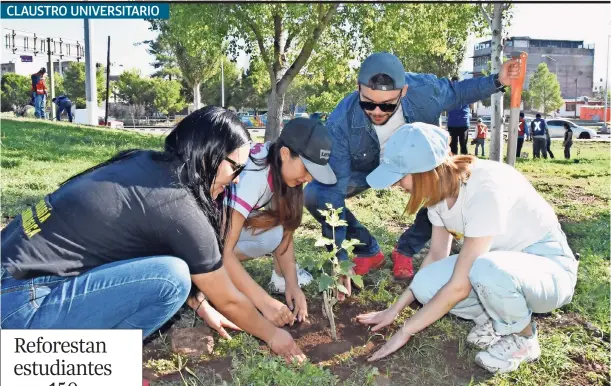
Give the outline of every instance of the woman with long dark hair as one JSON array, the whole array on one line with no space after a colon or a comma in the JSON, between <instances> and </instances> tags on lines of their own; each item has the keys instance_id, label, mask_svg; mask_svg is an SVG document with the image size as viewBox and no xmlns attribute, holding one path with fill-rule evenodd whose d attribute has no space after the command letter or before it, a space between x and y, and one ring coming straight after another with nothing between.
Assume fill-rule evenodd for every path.
<instances>
[{"instance_id":1,"label":"woman with long dark hair","mask_svg":"<svg viewBox=\"0 0 611 386\"><path fill-rule=\"evenodd\" d=\"M572 298L577 278L578 262L570 248L553 209L522 174L507 164L479 159L469 155L449 156L447 133L434 126L417 123L403 126L389 139L382 164L366 178L372 188L385 188L396 184L410 194L406 211L413 214L423 206L428 208L428 215L433 225L430 249L409 287L399 299L386 310L357 316L361 323L374 325L372 332L392 324L403 308L416 300L425 305L403 325L385 345L369 359L374 360L387 356L407 343L410 338L448 313L474 321L475 325L467 336L467 342L481 349L474 359L478 364L493 373L503 373L515 370L523 363L537 360L541 354L537 326L532 320L532 313L546 313L568 304ZM460 254L449 256L452 236L462 243Z\"/></svg>"},{"instance_id":2,"label":"woman with long dark hair","mask_svg":"<svg viewBox=\"0 0 611 386\"><path fill-rule=\"evenodd\" d=\"M154 332L174 315L187 299L193 283L221 313L216 311L206 300L197 301L198 312L212 327L223 333L223 327L235 327L223 314L243 329L265 341L273 351L287 358L303 359L303 355L289 333L272 325L233 284L223 267L221 254L230 228L227 223L229 206L223 204L224 197L231 197L231 182L236 181L248 157L250 137L236 115L218 107L205 107L187 116L166 137L164 151L136 150L126 151L73 177L16 218L1 233L1 328L46 328L50 329L95 328L143 329L143 338Z\"/></svg>"},{"instance_id":3,"label":"woman with long dark hair","mask_svg":"<svg viewBox=\"0 0 611 386\"><path fill-rule=\"evenodd\" d=\"M254 145L251 149L249 159L237 185L231 204L231 230L228 236L223 255L224 265L237 288L248 297L267 319L277 326L293 323L295 319L302 321L307 318L307 305L306 298L300 287L312 281L312 276L296 264L293 237L295 231L301 224L304 202L302 185L315 179L322 183L331 184L336 182L335 175L328 164L331 147L331 139L325 126L313 119L295 118L285 125L277 141ZM288 306L272 297L247 272L240 262L247 259L273 254L274 268L270 284L270 292L284 293Z\"/></svg>"}]
</instances>

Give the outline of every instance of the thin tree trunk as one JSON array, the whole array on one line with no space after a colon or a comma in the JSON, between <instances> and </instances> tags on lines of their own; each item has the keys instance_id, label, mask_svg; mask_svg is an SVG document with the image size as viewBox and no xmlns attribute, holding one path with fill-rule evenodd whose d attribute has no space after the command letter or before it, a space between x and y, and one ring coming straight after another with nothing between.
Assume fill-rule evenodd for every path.
<instances>
[{"instance_id":1,"label":"thin tree trunk","mask_svg":"<svg viewBox=\"0 0 611 386\"><path fill-rule=\"evenodd\" d=\"M272 87L272 91L270 93L268 97L268 104L267 121L265 131L265 141L275 141L278 137L280 133L280 129L282 122L282 113L284 105L284 93L280 94L277 92L276 87Z\"/></svg>"},{"instance_id":2,"label":"thin tree trunk","mask_svg":"<svg viewBox=\"0 0 611 386\"><path fill-rule=\"evenodd\" d=\"M496 93L491 96L492 113L491 120L492 131L491 136L490 155L489 159L502 162L503 146L503 129L504 125L503 120L504 115L503 106L503 93ZM491 72L494 74L499 72L502 64L503 56L502 25L502 16L504 3L495 3L492 17L491 62Z\"/></svg>"},{"instance_id":3,"label":"thin tree trunk","mask_svg":"<svg viewBox=\"0 0 611 386\"><path fill-rule=\"evenodd\" d=\"M194 99L193 101L195 110L199 110L202 106L201 105L200 84L199 81L193 88L193 95Z\"/></svg>"},{"instance_id":4,"label":"thin tree trunk","mask_svg":"<svg viewBox=\"0 0 611 386\"><path fill-rule=\"evenodd\" d=\"M323 305L325 313L330 323L330 328L332 339L335 341L337 341L336 327L334 317L332 300L333 298L328 295L328 291L326 289L323 293Z\"/></svg>"}]
</instances>

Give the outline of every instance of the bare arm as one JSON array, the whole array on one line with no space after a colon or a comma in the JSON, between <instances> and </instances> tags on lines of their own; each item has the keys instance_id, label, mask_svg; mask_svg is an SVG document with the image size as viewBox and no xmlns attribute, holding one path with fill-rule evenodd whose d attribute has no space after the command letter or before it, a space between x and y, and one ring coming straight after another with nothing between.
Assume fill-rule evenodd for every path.
<instances>
[{"instance_id":1,"label":"bare arm","mask_svg":"<svg viewBox=\"0 0 611 386\"><path fill-rule=\"evenodd\" d=\"M263 317L245 295L236 288L223 266L217 270L209 273L192 275L192 280L199 290L206 295L206 296L220 312L245 331L269 343L276 329L272 324Z\"/></svg>"},{"instance_id":2,"label":"bare arm","mask_svg":"<svg viewBox=\"0 0 611 386\"><path fill-rule=\"evenodd\" d=\"M475 260L480 256L489 251L493 237L481 237L471 238L467 237L459 255L451 278L424 307L405 323L402 329L405 333L414 334L424 329L445 315L459 302L465 299L469 294L472 288L469 279L469 272Z\"/></svg>"},{"instance_id":3,"label":"bare arm","mask_svg":"<svg viewBox=\"0 0 611 386\"><path fill-rule=\"evenodd\" d=\"M250 300L258 309L262 309L266 301L272 298L249 274L243 266L241 262L235 254L235 249L241 232L245 222L244 216L238 210L231 210L231 223L230 232L226 241L223 253L223 264L226 269L229 276L237 289L247 296Z\"/></svg>"},{"instance_id":4,"label":"bare arm","mask_svg":"<svg viewBox=\"0 0 611 386\"><path fill-rule=\"evenodd\" d=\"M442 259L448 256L450 252L452 236L446 229L445 227L433 226L429 252L421 264L419 270L434 262ZM414 296L411 290L408 288L395 303L391 307L398 313L415 300Z\"/></svg>"},{"instance_id":5,"label":"bare arm","mask_svg":"<svg viewBox=\"0 0 611 386\"><path fill-rule=\"evenodd\" d=\"M451 245L452 237L445 227L439 226L432 226L432 234L429 251L427 255L421 264L419 269L421 269L433 262L437 261L449 256L451 249Z\"/></svg>"},{"instance_id":6,"label":"bare arm","mask_svg":"<svg viewBox=\"0 0 611 386\"><path fill-rule=\"evenodd\" d=\"M451 278L424 307L406 322L380 350L373 354L369 361L374 361L384 357L394 352L407 343L407 342L413 335L427 327L445 315L459 302L467 297L471 290L471 286L468 276L470 270L476 258L489 251L492 241L492 237L478 237L476 238L466 238L458 258Z\"/></svg>"},{"instance_id":7,"label":"bare arm","mask_svg":"<svg viewBox=\"0 0 611 386\"><path fill-rule=\"evenodd\" d=\"M289 333L275 326L260 314L254 306L233 284L223 266L210 273L191 275L192 280L199 290L205 294L219 311L244 330L264 341L276 353L283 356L288 361L296 359L300 362L306 358Z\"/></svg>"}]
</instances>

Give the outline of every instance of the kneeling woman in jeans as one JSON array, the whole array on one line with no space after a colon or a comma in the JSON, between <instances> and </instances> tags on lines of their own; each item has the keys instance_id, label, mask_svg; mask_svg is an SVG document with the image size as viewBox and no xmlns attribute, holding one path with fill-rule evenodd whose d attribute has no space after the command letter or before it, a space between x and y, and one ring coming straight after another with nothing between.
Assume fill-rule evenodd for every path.
<instances>
[{"instance_id":1,"label":"kneeling woman in jeans","mask_svg":"<svg viewBox=\"0 0 611 386\"><path fill-rule=\"evenodd\" d=\"M410 194L407 211L414 214L422 206L428 207L428 214L433 226L430 250L410 286L394 305L383 311L359 316L360 323L375 324L374 331L392 323L400 311L416 299L424 305L370 360L379 359L395 351L408 342L410 338L448 313L474 321L475 325L466 340L482 349L476 356L476 362L491 372L506 372L514 370L523 362L536 360L540 355L536 324L531 319L533 313L546 313L570 303L576 282L578 263L570 249L553 209L536 191L524 176L507 164L477 159L470 156L449 156L447 134L434 126L418 123L403 126L389 140L381 165L368 176L367 181L374 188L386 188L396 184ZM449 256L452 236L464 241L459 254Z\"/></svg>"},{"instance_id":2,"label":"kneeling woman in jeans","mask_svg":"<svg viewBox=\"0 0 611 386\"><path fill-rule=\"evenodd\" d=\"M52 193L14 219L1 233L1 304L0 327L14 329L112 329L142 329L144 338L155 331L173 316L186 301L193 282L218 310L243 329L265 341L273 351L289 359L303 359L303 355L288 332L271 325L233 284L223 266L221 255L228 227L223 227L229 208L223 205L223 197L231 193L231 182L237 180L249 153L249 135L236 115L218 107L206 107L191 114L179 123L166 138L164 151L129 150L70 179ZM222 332L224 327L235 327L204 300L198 313L214 328Z\"/></svg>"},{"instance_id":3,"label":"kneeling woman in jeans","mask_svg":"<svg viewBox=\"0 0 611 386\"><path fill-rule=\"evenodd\" d=\"M286 124L276 142L255 145L251 148L249 159L237 185L231 201L231 228L223 255L223 262L236 287L276 326L292 325L295 319L302 321L308 316L306 298L300 287L309 283L312 279L311 275L296 264L293 237L295 231L301 224L303 209L303 184L315 179L322 183L328 184L336 182L335 176L328 163L331 147L331 139L325 127L315 119L296 118ZM274 265L270 286L272 292L285 294L288 306L272 297L248 274L240 262L247 259L259 257L273 253Z\"/></svg>"}]
</instances>

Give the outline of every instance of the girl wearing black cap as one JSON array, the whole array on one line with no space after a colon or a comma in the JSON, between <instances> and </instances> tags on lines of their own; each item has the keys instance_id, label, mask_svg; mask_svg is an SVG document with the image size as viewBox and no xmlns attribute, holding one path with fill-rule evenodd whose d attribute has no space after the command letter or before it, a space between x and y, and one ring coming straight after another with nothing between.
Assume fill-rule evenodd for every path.
<instances>
[{"instance_id":1,"label":"girl wearing black cap","mask_svg":"<svg viewBox=\"0 0 611 386\"><path fill-rule=\"evenodd\" d=\"M335 183L335 176L328 163L331 146L331 140L325 127L316 120L297 118L287 123L277 141L253 145L250 150L250 155L231 200L231 226L223 254L224 265L237 288L248 297L267 319L277 326L293 323L295 319L302 321L308 316L306 298L300 287L312 281L312 276L296 264L293 237L295 231L301 224L303 209L303 184L310 182L314 179L327 184ZM240 263L245 260L259 257L272 253L274 262L270 290L277 293L284 293L288 306L270 296L248 273Z\"/></svg>"}]
</instances>

